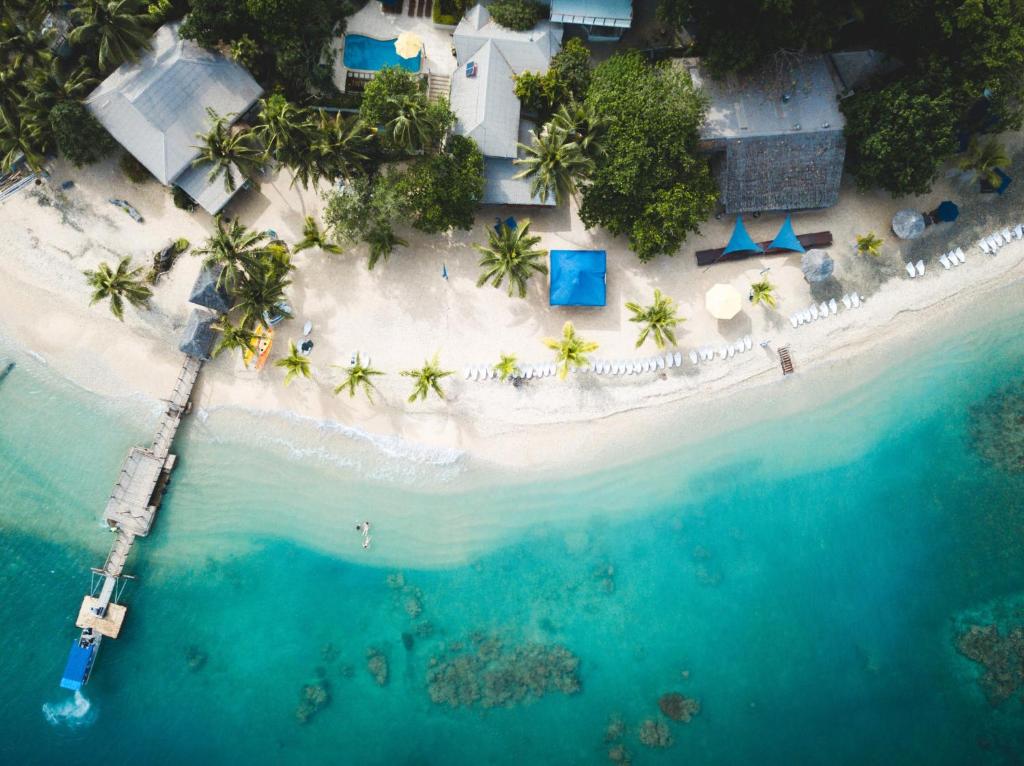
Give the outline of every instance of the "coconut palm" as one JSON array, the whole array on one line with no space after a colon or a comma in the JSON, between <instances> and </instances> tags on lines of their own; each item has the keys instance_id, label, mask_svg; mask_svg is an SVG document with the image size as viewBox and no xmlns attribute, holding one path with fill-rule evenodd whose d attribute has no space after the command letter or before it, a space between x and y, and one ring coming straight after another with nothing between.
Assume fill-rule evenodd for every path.
<instances>
[{"instance_id":1,"label":"coconut palm","mask_svg":"<svg viewBox=\"0 0 1024 766\"><path fill-rule=\"evenodd\" d=\"M124 320L124 302L126 301L136 308L146 308L153 292L145 282L142 267L131 269L131 258L126 256L120 260L116 270L112 270L106 262L102 262L96 270L87 270L83 272L89 285L94 289L90 305L94 304L102 300L109 299L111 312L120 320Z\"/></svg>"},{"instance_id":2,"label":"coconut palm","mask_svg":"<svg viewBox=\"0 0 1024 766\"><path fill-rule=\"evenodd\" d=\"M0 105L0 171L6 172L23 156L26 163L31 169L37 172L41 170L45 161L45 155L51 148L50 131L37 112L24 109L24 103L8 107Z\"/></svg>"},{"instance_id":3,"label":"coconut palm","mask_svg":"<svg viewBox=\"0 0 1024 766\"><path fill-rule=\"evenodd\" d=\"M761 279L761 281L751 284L751 302L755 305L761 302L773 310L777 307L777 300L774 293L775 286L771 284L767 278Z\"/></svg>"},{"instance_id":4,"label":"coconut palm","mask_svg":"<svg viewBox=\"0 0 1024 766\"><path fill-rule=\"evenodd\" d=\"M261 152L256 147L251 130L233 128L228 118L218 114L213 108L207 107L207 113L212 123L209 132L196 135L203 143L196 147L200 153L193 161L193 166L208 164L212 167L208 178L210 183L223 174L226 191L233 192L237 187L235 170L245 179L253 179L262 166Z\"/></svg>"},{"instance_id":5,"label":"coconut palm","mask_svg":"<svg viewBox=\"0 0 1024 766\"><path fill-rule=\"evenodd\" d=\"M663 349L667 341L673 345L677 343L674 332L675 327L681 322L685 320L678 317L674 300L662 294L659 289L655 289L653 306L641 306L634 302L626 302L625 307L634 314L629 320L643 325L636 343L637 348L643 345L648 337L652 337L658 349Z\"/></svg>"},{"instance_id":6,"label":"coconut palm","mask_svg":"<svg viewBox=\"0 0 1024 766\"><path fill-rule=\"evenodd\" d=\"M856 249L858 254L864 255L879 256L883 240L878 237L872 232L862 235L857 235L856 240Z\"/></svg>"},{"instance_id":7,"label":"coconut palm","mask_svg":"<svg viewBox=\"0 0 1024 766\"><path fill-rule=\"evenodd\" d=\"M437 130L434 118L424 99L418 96L392 97L387 100L395 110L395 115L383 128L384 135L399 149L410 154L422 151L430 145Z\"/></svg>"},{"instance_id":8,"label":"coconut palm","mask_svg":"<svg viewBox=\"0 0 1024 766\"><path fill-rule=\"evenodd\" d=\"M418 400L425 400L431 391L444 401L445 397L440 381L445 377L451 376L454 372L440 369L438 353L431 360L425 361L423 367L417 370L407 370L400 372L402 376L410 377L414 379L413 391L408 398L409 403Z\"/></svg>"},{"instance_id":9,"label":"coconut palm","mask_svg":"<svg viewBox=\"0 0 1024 766\"><path fill-rule=\"evenodd\" d=\"M225 350L238 350L244 354L245 350L250 348L255 335L252 331L239 325L232 324L225 316L213 324L213 328L220 333L220 337L211 354L215 357Z\"/></svg>"},{"instance_id":10,"label":"coconut palm","mask_svg":"<svg viewBox=\"0 0 1024 766\"><path fill-rule=\"evenodd\" d=\"M315 124L309 149L293 168L293 183L301 183L305 189L323 177L333 180L340 178L350 179L365 172L366 164L369 160L369 145L372 131L357 118L346 119L339 113L331 115L321 111Z\"/></svg>"},{"instance_id":11,"label":"coconut palm","mask_svg":"<svg viewBox=\"0 0 1024 766\"><path fill-rule=\"evenodd\" d=\"M342 248L336 244L327 239L326 234L321 231L315 217L311 216L307 216L305 220L302 240L295 244L293 249L296 253L306 249L317 248L326 252L336 254L342 253Z\"/></svg>"},{"instance_id":12,"label":"coconut palm","mask_svg":"<svg viewBox=\"0 0 1024 766\"><path fill-rule=\"evenodd\" d=\"M64 63L59 59L54 59L45 67L38 68L27 84L28 98L47 111L62 101L77 99L86 94L97 81L90 67L82 65L66 73Z\"/></svg>"},{"instance_id":13,"label":"coconut palm","mask_svg":"<svg viewBox=\"0 0 1024 766\"><path fill-rule=\"evenodd\" d=\"M501 381L504 381L514 374L518 361L516 355L512 354L501 354L498 364L495 367L499 374Z\"/></svg>"},{"instance_id":14,"label":"coconut palm","mask_svg":"<svg viewBox=\"0 0 1024 766\"><path fill-rule=\"evenodd\" d=\"M996 172L999 167L1009 164L1010 160L1003 146L995 138L982 143L975 137L971 139L967 153L960 163L960 169L967 171L973 171L979 179L996 188L1000 186L1002 179Z\"/></svg>"},{"instance_id":15,"label":"coconut palm","mask_svg":"<svg viewBox=\"0 0 1024 766\"><path fill-rule=\"evenodd\" d=\"M283 384L288 385L296 377L300 376L310 379L312 377L309 357L301 354L294 341L289 341L290 350L288 355L275 361L275 366L284 369L286 372Z\"/></svg>"},{"instance_id":16,"label":"coconut palm","mask_svg":"<svg viewBox=\"0 0 1024 766\"><path fill-rule=\"evenodd\" d=\"M397 246L406 246L408 242L397 236L388 223L379 223L370 227L364 236L364 239L368 245L369 249L368 269L372 270L381 258L386 260Z\"/></svg>"},{"instance_id":17,"label":"coconut palm","mask_svg":"<svg viewBox=\"0 0 1024 766\"><path fill-rule=\"evenodd\" d=\"M30 19L20 19L11 11L7 11L0 19L0 59L13 70L28 74L53 59L53 54L50 49L48 36L38 31L38 25Z\"/></svg>"},{"instance_id":18,"label":"coconut palm","mask_svg":"<svg viewBox=\"0 0 1024 766\"><path fill-rule=\"evenodd\" d=\"M310 111L294 104L279 93L259 101L260 111L258 120L252 132L253 136L262 146L264 160L273 159L287 167L294 167L308 151L313 139L314 125Z\"/></svg>"},{"instance_id":19,"label":"coconut palm","mask_svg":"<svg viewBox=\"0 0 1024 766\"><path fill-rule=\"evenodd\" d=\"M293 267L286 249L279 245L270 245L267 249L252 261L248 266L245 279L240 283L235 293L234 309L240 313L240 325L246 329L253 329L271 313L290 317L290 312L281 304L285 304L285 289L292 283L289 274Z\"/></svg>"},{"instance_id":20,"label":"coconut palm","mask_svg":"<svg viewBox=\"0 0 1024 766\"><path fill-rule=\"evenodd\" d=\"M547 347L555 351L559 379L565 380L571 367L579 368L590 364L586 354L595 351L598 347L597 343L587 341L577 335L571 320L564 324L561 339L546 338L542 341Z\"/></svg>"},{"instance_id":21,"label":"coconut palm","mask_svg":"<svg viewBox=\"0 0 1024 766\"><path fill-rule=\"evenodd\" d=\"M568 104L561 105L553 117L550 124L553 129L561 131L567 136L569 140L577 144L584 156L593 159L602 156L604 152L600 139L607 124L607 119L597 114L590 104L573 101Z\"/></svg>"},{"instance_id":22,"label":"coconut palm","mask_svg":"<svg viewBox=\"0 0 1024 766\"><path fill-rule=\"evenodd\" d=\"M70 31L69 40L76 45L87 43L98 48L98 62L100 69L113 68L126 61L136 61L139 56L139 49L149 49L153 21L146 11L145 0L78 0L77 5L71 12L71 18L78 25Z\"/></svg>"},{"instance_id":23,"label":"coconut palm","mask_svg":"<svg viewBox=\"0 0 1024 766\"><path fill-rule=\"evenodd\" d=\"M221 215L217 215L214 220L218 231L200 248L194 249L193 253L204 257L204 268L220 267L221 271L217 284L233 294L247 275L248 268L267 250L268 233L248 230L236 220L229 224L225 223Z\"/></svg>"},{"instance_id":24,"label":"coconut palm","mask_svg":"<svg viewBox=\"0 0 1024 766\"><path fill-rule=\"evenodd\" d=\"M339 394L344 390L348 391L350 398L355 396L357 389L362 389L370 403L373 403L373 392L376 390L371 378L385 373L363 363L361 356L357 352L355 363L345 367L345 379L334 388L334 394Z\"/></svg>"},{"instance_id":25,"label":"coconut palm","mask_svg":"<svg viewBox=\"0 0 1024 766\"><path fill-rule=\"evenodd\" d=\"M524 220L516 227L510 227L502 223L496 230L492 227L488 231L489 245L473 245L481 253L480 266L484 271L477 280L478 288L489 282L497 289L508 278L508 294L511 298L515 291L521 299L526 296L527 281L533 273L547 274L548 269L542 262L548 251L533 248L542 238L529 235L530 221Z\"/></svg>"},{"instance_id":26,"label":"coconut palm","mask_svg":"<svg viewBox=\"0 0 1024 766\"><path fill-rule=\"evenodd\" d=\"M514 164L522 165L523 169L513 177L532 179L531 195L539 197L542 202L546 202L549 196L553 194L558 205L577 192L577 180L587 177L593 170L595 164L582 151L579 145L570 139L566 132L549 123L538 133L531 131L532 143L517 145L526 154L523 158L513 160Z\"/></svg>"}]
</instances>

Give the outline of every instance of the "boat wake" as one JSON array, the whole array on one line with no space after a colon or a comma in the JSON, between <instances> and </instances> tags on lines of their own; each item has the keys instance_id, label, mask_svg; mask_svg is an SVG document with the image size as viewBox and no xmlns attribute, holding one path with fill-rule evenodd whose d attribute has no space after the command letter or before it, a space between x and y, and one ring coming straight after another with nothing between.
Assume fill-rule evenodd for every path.
<instances>
[{"instance_id":1,"label":"boat wake","mask_svg":"<svg viewBox=\"0 0 1024 766\"><path fill-rule=\"evenodd\" d=\"M72 697L59 702L44 703L42 707L43 714L48 723L54 726L65 726L69 728L77 728L90 725L94 722L96 715L91 703L80 691L75 691Z\"/></svg>"}]
</instances>

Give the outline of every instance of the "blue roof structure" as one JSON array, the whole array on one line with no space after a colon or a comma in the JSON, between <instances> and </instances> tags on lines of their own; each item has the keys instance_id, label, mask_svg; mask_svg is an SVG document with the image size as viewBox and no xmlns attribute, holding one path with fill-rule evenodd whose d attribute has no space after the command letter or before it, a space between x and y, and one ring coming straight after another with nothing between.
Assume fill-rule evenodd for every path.
<instances>
[{"instance_id":1,"label":"blue roof structure","mask_svg":"<svg viewBox=\"0 0 1024 766\"><path fill-rule=\"evenodd\" d=\"M551 305L568 306L606 306L606 252L602 250L598 251L578 250L551 250L550 255L550 288L549 299Z\"/></svg>"},{"instance_id":2,"label":"blue roof structure","mask_svg":"<svg viewBox=\"0 0 1024 766\"><path fill-rule=\"evenodd\" d=\"M738 216L736 222L732 235L727 245L724 250L723 256L733 252L746 252L750 251L763 252L760 246L755 243L745 228L742 220L742 216Z\"/></svg>"},{"instance_id":3,"label":"blue roof structure","mask_svg":"<svg viewBox=\"0 0 1024 766\"><path fill-rule=\"evenodd\" d=\"M785 220L776 236L770 245L770 249L786 250L803 253L805 249L796 235L792 226L791 216L787 215Z\"/></svg>"},{"instance_id":4,"label":"blue roof structure","mask_svg":"<svg viewBox=\"0 0 1024 766\"><path fill-rule=\"evenodd\" d=\"M72 645L61 681L60 687L75 691L79 690L87 681L97 644L91 643L84 647L80 645L79 640L75 639Z\"/></svg>"}]
</instances>

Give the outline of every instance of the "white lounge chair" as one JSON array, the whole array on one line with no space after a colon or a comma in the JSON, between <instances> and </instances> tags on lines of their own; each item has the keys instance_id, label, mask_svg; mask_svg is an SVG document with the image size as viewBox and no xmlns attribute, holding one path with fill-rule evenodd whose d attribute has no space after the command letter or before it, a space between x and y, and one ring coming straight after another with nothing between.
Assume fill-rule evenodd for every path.
<instances>
[{"instance_id":1,"label":"white lounge chair","mask_svg":"<svg viewBox=\"0 0 1024 766\"><path fill-rule=\"evenodd\" d=\"M742 341L740 340L733 345L736 354L740 354L744 352L744 347Z\"/></svg>"},{"instance_id":2,"label":"white lounge chair","mask_svg":"<svg viewBox=\"0 0 1024 766\"><path fill-rule=\"evenodd\" d=\"M838 307L835 299L833 298L829 300L828 306L829 310L832 315L836 315L838 312Z\"/></svg>"},{"instance_id":3,"label":"white lounge chair","mask_svg":"<svg viewBox=\"0 0 1024 766\"><path fill-rule=\"evenodd\" d=\"M964 251L961 247L957 247L953 252L953 253L961 264L966 263L966 256Z\"/></svg>"},{"instance_id":4,"label":"white lounge chair","mask_svg":"<svg viewBox=\"0 0 1024 766\"><path fill-rule=\"evenodd\" d=\"M996 233L994 233L988 237L988 241L993 250L993 254L997 251L1002 247L1003 243L1001 237Z\"/></svg>"},{"instance_id":5,"label":"white lounge chair","mask_svg":"<svg viewBox=\"0 0 1024 766\"><path fill-rule=\"evenodd\" d=\"M861 299L858 293L855 292L851 294L851 302L853 308L859 308L861 305Z\"/></svg>"},{"instance_id":6,"label":"white lounge chair","mask_svg":"<svg viewBox=\"0 0 1024 766\"><path fill-rule=\"evenodd\" d=\"M1001 235L1005 243L1007 244L1013 240L1013 236L1009 228L1002 230Z\"/></svg>"},{"instance_id":7,"label":"white lounge chair","mask_svg":"<svg viewBox=\"0 0 1024 766\"><path fill-rule=\"evenodd\" d=\"M949 270L951 267L948 256L944 254L939 257L939 262L945 270Z\"/></svg>"},{"instance_id":8,"label":"white lounge chair","mask_svg":"<svg viewBox=\"0 0 1024 766\"><path fill-rule=\"evenodd\" d=\"M800 324L796 314L792 314L789 318L791 324L793 328L797 328Z\"/></svg>"},{"instance_id":9,"label":"white lounge chair","mask_svg":"<svg viewBox=\"0 0 1024 766\"><path fill-rule=\"evenodd\" d=\"M731 359L735 354L735 348L732 344L726 347L726 358Z\"/></svg>"},{"instance_id":10,"label":"white lounge chair","mask_svg":"<svg viewBox=\"0 0 1024 766\"><path fill-rule=\"evenodd\" d=\"M723 346L718 349L718 357L720 360L724 360L728 358L728 352L727 347Z\"/></svg>"},{"instance_id":11,"label":"white lounge chair","mask_svg":"<svg viewBox=\"0 0 1024 766\"><path fill-rule=\"evenodd\" d=\"M844 294L841 299L845 307L849 310L852 306L852 302L848 294Z\"/></svg>"},{"instance_id":12,"label":"white lounge chair","mask_svg":"<svg viewBox=\"0 0 1024 766\"><path fill-rule=\"evenodd\" d=\"M745 350L750 351L753 345L751 337L748 335L743 338Z\"/></svg>"},{"instance_id":13,"label":"white lounge chair","mask_svg":"<svg viewBox=\"0 0 1024 766\"><path fill-rule=\"evenodd\" d=\"M464 378L469 381L473 372L473 368L467 366L464 370Z\"/></svg>"},{"instance_id":14,"label":"white lounge chair","mask_svg":"<svg viewBox=\"0 0 1024 766\"><path fill-rule=\"evenodd\" d=\"M915 264L915 268L918 276L924 276L925 272L925 265L923 261L924 260L920 260Z\"/></svg>"},{"instance_id":15,"label":"white lounge chair","mask_svg":"<svg viewBox=\"0 0 1024 766\"><path fill-rule=\"evenodd\" d=\"M699 364L699 356L695 351L691 350L688 355L692 363L695 365Z\"/></svg>"},{"instance_id":16,"label":"white lounge chair","mask_svg":"<svg viewBox=\"0 0 1024 766\"><path fill-rule=\"evenodd\" d=\"M910 263L906 263L905 268L910 278L914 278L917 276L916 271L914 265Z\"/></svg>"},{"instance_id":17,"label":"white lounge chair","mask_svg":"<svg viewBox=\"0 0 1024 766\"><path fill-rule=\"evenodd\" d=\"M655 362L658 370L662 370L666 369L666 365L664 357L655 357Z\"/></svg>"},{"instance_id":18,"label":"white lounge chair","mask_svg":"<svg viewBox=\"0 0 1024 766\"><path fill-rule=\"evenodd\" d=\"M809 309L803 309L801 313L801 318L804 323L810 323L813 318L811 313Z\"/></svg>"},{"instance_id":19,"label":"white lounge chair","mask_svg":"<svg viewBox=\"0 0 1024 766\"><path fill-rule=\"evenodd\" d=\"M993 255L991 246L986 239L982 239L977 242L977 246L986 254Z\"/></svg>"},{"instance_id":20,"label":"white lounge chair","mask_svg":"<svg viewBox=\"0 0 1024 766\"><path fill-rule=\"evenodd\" d=\"M1024 238L1024 225L1020 224L1016 224L1012 229L1014 238L1019 240Z\"/></svg>"},{"instance_id":21,"label":"white lounge chair","mask_svg":"<svg viewBox=\"0 0 1024 766\"><path fill-rule=\"evenodd\" d=\"M675 365L674 358L673 354L670 352L665 354L664 359L666 368L671 368Z\"/></svg>"},{"instance_id":22,"label":"white lounge chair","mask_svg":"<svg viewBox=\"0 0 1024 766\"><path fill-rule=\"evenodd\" d=\"M813 320L817 320L819 317L819 313L817 305L811 305L808 309Z\"/></svg>"},{"instance_id":23,"label":"white lounge chair","mask_svg":"<svg viewBox=\"0 0 1024 766\"><path fill-rule=\"evenodd\" d=\"M677 351L672 353L673 362L676 367L681 367L682 363L682 356L681 352Z\"/></svg>"},{"instance_id":24,"label":"white lounge chair","mask_svg":"<svg viewBox=\"0 0 1024 766\"><path fill-rule=\"evenodd\" d=\"M829 308L827 303L823 301L819 306L819 312L822 318L828 317L830 313Z\"/></svg>"}]
</instances>

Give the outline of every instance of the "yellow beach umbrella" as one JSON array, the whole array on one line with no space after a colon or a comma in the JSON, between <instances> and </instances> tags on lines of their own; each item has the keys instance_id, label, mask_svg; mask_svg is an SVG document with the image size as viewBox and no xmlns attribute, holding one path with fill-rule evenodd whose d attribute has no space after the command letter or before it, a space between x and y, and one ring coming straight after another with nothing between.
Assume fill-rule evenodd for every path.
<instances>
[{"instance_id":1,"label":"yellow beach umbrella","mask_svg":"<svg viewBox=\"0 0 1024 766\"><path fill-rule=\"evenodd\" d=\"M742 300L740 293L730 285L718 283L708 290L705 297L705 304L707 309L715 318L725 320L733 318L741 310Z\"/></svg>"},{"instance_id":2,"label":"yellow beach umbrella","mask_svg":"<svg viewBox=\"0 0 1024 766\"><path fill-rule=\"evenodd\" d=\"M408 59L413 58L420 53L423 44L421 38L413 32L405 31L400 34L395 42L395 48L398 55L403 58Z\"/></svg>"}]
</instances>

